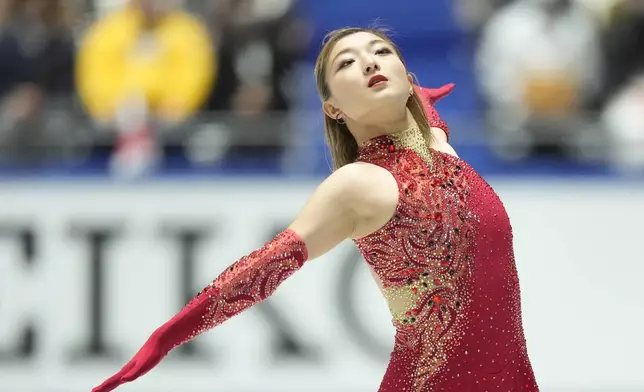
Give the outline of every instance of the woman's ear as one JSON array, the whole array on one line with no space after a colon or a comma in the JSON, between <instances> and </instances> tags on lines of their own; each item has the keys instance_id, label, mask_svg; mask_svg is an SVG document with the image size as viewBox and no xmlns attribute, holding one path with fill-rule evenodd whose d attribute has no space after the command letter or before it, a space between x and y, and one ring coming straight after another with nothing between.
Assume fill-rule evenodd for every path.
<instances>
[{"instance_id":1,"label":"woman's ear","mask_svg":"<svg viewBox=\"0 0 644 392\"><path fill-rule=\"evenodd\" d=\"M340 118L344 119L344 115L340 109L334 106L332 102L326 100L323 104L323 110L327 116L328 116L333 119L340 119Z\"/></svg>"}]
</instances>

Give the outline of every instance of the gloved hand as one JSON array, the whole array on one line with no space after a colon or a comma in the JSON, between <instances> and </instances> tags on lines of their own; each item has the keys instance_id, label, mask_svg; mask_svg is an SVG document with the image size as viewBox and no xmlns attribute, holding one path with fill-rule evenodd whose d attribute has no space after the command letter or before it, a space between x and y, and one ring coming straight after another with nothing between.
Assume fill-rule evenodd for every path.
<instances>
[{"instance_id":1,"label":"gloved hand","mask_svg":"<svg viewBox=\"0 0 644 392\"><path fill-rule=\"evenodd\" d=\"M153 368L167 355L168 351L160 342L160 338L163 333L161 330L157 330L151 335L143 346L135 355L122 369L99 386L94 388L91 392L107 392L111 391L120 385L124 383L132 381L140 377L148 372Z\"/></svg>"}]
</instances>

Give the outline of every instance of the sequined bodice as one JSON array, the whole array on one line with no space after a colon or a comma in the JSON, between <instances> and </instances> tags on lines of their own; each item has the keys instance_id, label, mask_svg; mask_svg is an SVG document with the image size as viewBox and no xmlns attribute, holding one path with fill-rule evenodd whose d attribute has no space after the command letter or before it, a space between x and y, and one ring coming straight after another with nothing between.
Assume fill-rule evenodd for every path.
<instances>
[{"instance_id":1,"label":"sequined bodice","mask_svg":"<svg viewBox=\"0 0 644 392\"><path fill-rule=\"evenodd\" d=\"M393 175L399 187L399 201L393 217L378 231L355 241L382 289L388 303L397 332L394 352L416 352L415 375L409 390L426 391L428 379L433 385L449 376L450 365L476 364L476 370L498 371L526 350L521 324L519 288L512 247L512 232L507 214L497 194L467 163L456 157L427 147L423 136L416 127L397 134L377 137L361 146L358 160L383 167ZM489 345L485 359L476 350ZM489 330L489 320L494 320L495 329Z\"/></svg>"}]
</instances>

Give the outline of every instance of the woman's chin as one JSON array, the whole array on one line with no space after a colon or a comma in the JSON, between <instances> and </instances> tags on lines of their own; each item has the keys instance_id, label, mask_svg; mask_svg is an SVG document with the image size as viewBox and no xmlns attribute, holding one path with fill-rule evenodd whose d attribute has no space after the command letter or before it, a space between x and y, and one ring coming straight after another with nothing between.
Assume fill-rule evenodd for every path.
<instances>
[{"instance_id":1,"label":"woman's chin","mask_svg":"<svg viewBox=\"0 0 644 392\"><path fill-rule=\"evenodd\" d=\"M381 89L372 91L370 95L371 106L378 106L378 107L394 105L395 106L399 105L402 106L406 105L406 103L409 97L408 93L401 93L395 89L391 88L383 88Z\"/></svg>"}]
</instances>

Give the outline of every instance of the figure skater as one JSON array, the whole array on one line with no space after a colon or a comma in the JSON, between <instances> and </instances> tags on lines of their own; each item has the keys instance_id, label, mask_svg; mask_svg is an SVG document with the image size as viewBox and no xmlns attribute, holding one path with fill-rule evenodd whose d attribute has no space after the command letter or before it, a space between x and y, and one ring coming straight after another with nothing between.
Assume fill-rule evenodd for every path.
<instances>
[{"instance_id":1,"label":"figure skater","mask_svg":"<svg viewBox=\"0 0 644 392\"><path fill-rule=\"evenodd\" d=\"M384 33L373 29L347 28L330 33L316 62L315 74L325 116L325 132L335 171L317 188L295 220L274 239L228 267L173 318L154 331L144 345L122 369L93 391L107 392L124 383L137 379L153 368L173 349L269 297L285 279L347 238L352 240L359 248L389 306L396 331L393 349L379 392L482 391L538 391L526 347L522 323L520 293L509 218L496 192L449 146L449 130L434 108L435 102L452 91L452 84L433 90L415 85L398 49Z\"/></svg>"}]
</instances>

